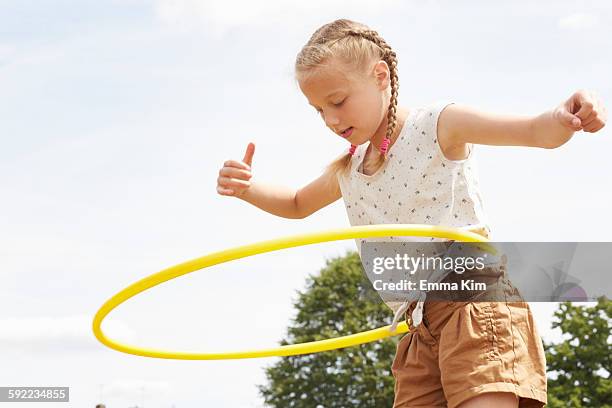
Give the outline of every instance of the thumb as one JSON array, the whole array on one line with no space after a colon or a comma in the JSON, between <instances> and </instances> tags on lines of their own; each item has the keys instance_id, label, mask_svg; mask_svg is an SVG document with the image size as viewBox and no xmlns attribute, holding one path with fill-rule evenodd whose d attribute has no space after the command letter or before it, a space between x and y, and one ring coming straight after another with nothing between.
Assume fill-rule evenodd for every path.
<instances>
[{"instance_id":1,"label":"thumb","mask_svg":"<svg viewBox=\"0 0 612 408\"><path fill-rule=\"evenodd\" d=\"M248 144L243 161L245 163L249 166L253 165L252 164L252 159L254 154L255 148L255 144L251 142L251 143Z\"/></svg>"},{"instance_id":2,"label":"thumb","mask_svg":"<svg viewBox=\"0 0 612 408\"><path fill-rule=\"evenodd\" d=\"M561 119L562 124L573 129L577 129L580 128L582 123L579 117L571 113L566 109L561 109L559 113L560 121Z\"/></svg>"}]
</instances>

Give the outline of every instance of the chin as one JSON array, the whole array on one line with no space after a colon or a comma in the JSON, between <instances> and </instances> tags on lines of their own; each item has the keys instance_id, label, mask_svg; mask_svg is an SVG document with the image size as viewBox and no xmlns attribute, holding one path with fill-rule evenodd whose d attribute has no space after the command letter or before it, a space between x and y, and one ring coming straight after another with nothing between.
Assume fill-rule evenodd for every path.
<instances>
[{"instance_id":1,"label":"chin","mask_svg":"<svg viewBox=\"0 0 612 408\"><path fill-rule=\"evenodd\" d=\"M370 139L369 138L362 140L358 140L354 142L352 142L353 144L362 145L366 144L366 143L370 142Z\"/></svg>"},{"instance_id":2,"label":"chin","mask_svg":"<svg viewBox=\"0 0 612 408\"><path fill-rule=\"evenodd\" d=\"M360 145L362 145L368 142L369 140L370 139L363 140L359 140L359 138L354 139L355 134L353 133L350 138L346 139L345 140L351 144Z\"/></svg>"}]
</instances>

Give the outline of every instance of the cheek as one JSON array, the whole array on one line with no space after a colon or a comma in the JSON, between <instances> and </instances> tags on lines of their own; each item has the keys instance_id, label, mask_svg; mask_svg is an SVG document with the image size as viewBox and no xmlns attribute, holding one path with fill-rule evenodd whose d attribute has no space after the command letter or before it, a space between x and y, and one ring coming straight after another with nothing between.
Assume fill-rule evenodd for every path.
<instances>
[{"instance_id":1,"label":"cheek","mask_svg":"<svg viewBox=\"0 0 612 408\"><path fill-rule=\"evenodd\" d=\"M359 99L353 99L346 107L346 112L354 126L356 127L359 125L367 125L370 120L371 110L367 103L367 100Z\"/></svg>"},{"instance_id":2,"label":"cheek","mask_svg":"<svg viewBox=\"0 0 612 408\"><path fill-rule=\"evenodd\" d=\"M376 99L362 99L354 102L354 106L351 107L351 112L356 128L359 124L360 127L365 128L371 131L377 127L380 121L380 115L381 109L380 105Z\"/></svg>"}]
</instances>

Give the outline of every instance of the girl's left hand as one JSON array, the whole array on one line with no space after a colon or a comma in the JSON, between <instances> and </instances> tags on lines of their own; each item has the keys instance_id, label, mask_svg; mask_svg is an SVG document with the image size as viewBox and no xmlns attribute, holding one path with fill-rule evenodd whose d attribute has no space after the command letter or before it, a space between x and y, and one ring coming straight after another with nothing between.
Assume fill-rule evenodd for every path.
<instances>
[{"instance_id":1,"label":"girl's left hand","mask_svg":"<svg viewBox=\"0 0 612 408\"><path fill-rule=\"evenodd\" d=\"M553 114L556 119L560 121L562 125L574 131L578 131L582 130L593 133L598 131L604 127L607 119L607 110L601 99L597 97L594 93L584 90L578 90L570 98L555 109Z\"/></svg>"}]
</instances>

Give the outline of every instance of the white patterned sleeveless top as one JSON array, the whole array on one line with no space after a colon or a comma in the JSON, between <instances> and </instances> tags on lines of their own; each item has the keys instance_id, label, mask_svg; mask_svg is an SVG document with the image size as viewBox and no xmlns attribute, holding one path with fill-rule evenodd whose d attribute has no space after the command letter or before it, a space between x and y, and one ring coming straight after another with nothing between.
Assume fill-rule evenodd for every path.
<instances>
[{"instance_id":1,"label":"white patterned sleeveless top","mask_svg":"<svg viewBox=\"0 0 612 408\"><path fill-rule=\"evenodd\" d=\"M490 238L490 232L479 189L477 170L472 147L467 158L463 160L449 160L443 154L437 139L437 124L439 115L449 102L440 102L411 110L397 139L388 152L388 160L372 175L363 174L363 161L369 143L359 145L352 159L350 171L338 179L349 220L351 225L390 224L427 224L453 227L472 230ZM355 241L361 256L361 242L392 241L440 242L446 239L415 237L362 238ZM400 305L387 303L395 312Z\"/></svg>"}]
</instances>

